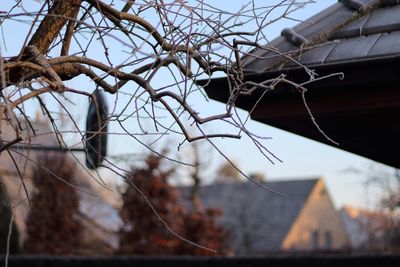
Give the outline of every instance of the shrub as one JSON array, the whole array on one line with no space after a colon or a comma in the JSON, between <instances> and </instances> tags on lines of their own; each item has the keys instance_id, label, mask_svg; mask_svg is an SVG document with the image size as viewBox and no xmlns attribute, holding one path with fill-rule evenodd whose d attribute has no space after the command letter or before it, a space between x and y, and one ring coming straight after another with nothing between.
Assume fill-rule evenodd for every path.
<instances>
[{"instance_id":1,"label":"shrub","mask_svg":"<svg viewBox=\"0 0 400 267\"><path fill-rule=\"evenodd\" d=\"M190 244L169 231L168 227L182 237L195 243L209 248L224 252L226 251L225 240L227 235L223 228L217 225L215 219L218 214L217 210L208 209L205 213L199 211L191 212L186 212L178 198L179 194L178 190L174 187L168 184L168 179L172 172L168 171L164 172L160 170L160 158L155 156L148 156L145 168L133 169L130 175L127 175L128 186L123 194L123 204L120 214L124 224L120 232L120 244L119 253L131 255L133 254L148 255L180 255L184 254L197 255L217 255L211 251Z\"/></svg>"},{"instance_id":2,"label":"shrub","mask_svg":"<svg viewBox=\"0 0 400 267\"><path fill-rule=\"evenodd\" d=\"M75 167L73 162L70 161L65 154L59 153L49 153L40 155L37 166L33 172L33 182L37 190L32 199L32 206L27 218L27 238L23 245L24 252L28 253L66 255L73 254L80 247L81 241L81 233L82 227L77 217L79 210L79 199L76 191L72 186Z\"/></svg>"}]
</instances>

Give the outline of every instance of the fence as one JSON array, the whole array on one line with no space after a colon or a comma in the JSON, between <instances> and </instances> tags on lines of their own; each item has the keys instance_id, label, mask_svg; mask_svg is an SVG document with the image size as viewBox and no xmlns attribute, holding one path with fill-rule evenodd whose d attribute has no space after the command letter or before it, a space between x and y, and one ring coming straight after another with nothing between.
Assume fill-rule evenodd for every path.
<instances>
[{"instance_id":1,"label":"fence","mask_svg":"<svg viewBox=\"0 0 400 267\"><path fill-rule=\"evenodd\" d=\"M281 256L261 257L234 257L230 258L222 257L134 257L66 257L40 256L12 256L8 258L8 267L24 267L26 266L35 267L108 267L112 266L125 267L131 266L138 267L266 267L299 267L303 266L312 267L331 267L329 266L352 267L364 266L372 267L377 266L391 267L400 266L400 255L381 255L377 256L365 255L351 255L345 256L339 255L318 255L302 256L285 255ZM4 266L5 258L0 256L0 266Z\"/></svg>"}]
</instances>

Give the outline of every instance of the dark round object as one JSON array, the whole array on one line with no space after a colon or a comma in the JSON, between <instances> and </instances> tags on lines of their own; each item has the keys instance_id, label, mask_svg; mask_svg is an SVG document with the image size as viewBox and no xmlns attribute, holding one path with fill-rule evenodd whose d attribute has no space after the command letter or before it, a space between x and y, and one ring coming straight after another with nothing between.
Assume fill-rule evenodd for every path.
<instances>
[{"instance_id":1,"label":"dark round object","mask_svg":"<svg viewBox=\"0 0 400 267\"><path fill-rule=\"evenodd\" d=\"M90 169L94 169L98 168L106 155L107 151L107 142L108 120L108 108L105 99L103 95L99 90L95 90L91 99L88 111L86 125L85 143L86 157L86 166Z\"/></svg>"}]
</instances>

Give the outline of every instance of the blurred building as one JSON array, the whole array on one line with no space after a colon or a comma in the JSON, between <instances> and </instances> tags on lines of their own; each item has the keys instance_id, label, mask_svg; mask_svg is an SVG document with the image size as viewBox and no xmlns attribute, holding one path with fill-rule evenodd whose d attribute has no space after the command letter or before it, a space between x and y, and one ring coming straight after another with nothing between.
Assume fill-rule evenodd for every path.
<instances>
[{"instance_id":1,"label":"blurred building","mask_svg":"<svg viewBox=\"0 0 400 267\"><path fill-rule=\"evenodd\" d=\"M395 238L400 236L400 219L394 214L389 212L377 211L348 206L344 206L340 211L340 215L346 229L352 249L356 251L387 251L391 250L397 246L398 250L398 245L393 242Z\"/></svg>"},{"instance_id":2,"label":"blurred building","mask_svg":"<svg viewBox=\"0 0 400 267\"><path fill-rule=\"evenodd\" d=\"M286 195L282 196L268 191L250 182L218 183L201 187L201 195L202 203L205 208L210 207L222 209L223 214L219 222L230 231L231 245L237 255L260 255L275 252L300 252L323 251L337 251L349 248L349 242L346 231L334 206L322 179L310 179L306 180L272 181L262 183L262 185Z\"/></svg>"},{"instance_id":3,"label":"blurred building","mask_svg":"<svg viewBox=\"0 0 400 267\"><path fill-rule=\"evenodd\" d=\"M67 159L73 161L77 161L74 180L80 200L80 211L78 215L84 227L82 248L78 248L79 254L92 255L98 255L111 254L118 245L118 238L117 234L122 222L118 213L118 201L115 197L116 195L99 177L96 173L90 172L79 163L73 154L69 153ZM19 243L20 248L26 238L26 220L30 209L28 198L34 194L36 189L32 182L31 176L33 167L37 165L37 159L43 151L36 151L25 149L19 149L17 145L10 154L4 151L0 154L0 177L1 193L6 194L6 198L13 210L14 219L19 235ZM23 139L21 143L28 144L32 146L59 146L58 139L47 123L38 121L28 123L21 119L24 129L21 134ZM1 127L1 138L5 141L13 140L15 137L15 132L9 124L2 122ZM0 236L0 241L6 240L6 236Z\"/></svg>"}]
</instances>

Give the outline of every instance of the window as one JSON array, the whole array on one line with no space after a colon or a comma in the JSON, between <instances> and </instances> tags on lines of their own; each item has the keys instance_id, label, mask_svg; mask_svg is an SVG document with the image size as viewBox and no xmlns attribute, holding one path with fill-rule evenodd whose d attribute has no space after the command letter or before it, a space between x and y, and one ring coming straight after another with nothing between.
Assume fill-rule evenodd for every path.
<instances>
[{"instance_id":1,"label":"window","mask_svg":"<svg viewBox=\"0 0 400 267\"><path fill-rule=\"evenodd\" d=\"M317 249L319 246L319 233L316 229L315 231L312 231L311 241L312 247L313 249Z\"/></svg>"},{"instance_id":2,"label":"window","mask_svg":"<svg viewBox=\"0 0 400 267\"><path fill-rule=\"evenodd\" d=\"M324 234L324 244L326 249L331 249L332 247L332 233L330 231L326 231Z\"/></svg>"}]
</instances>

